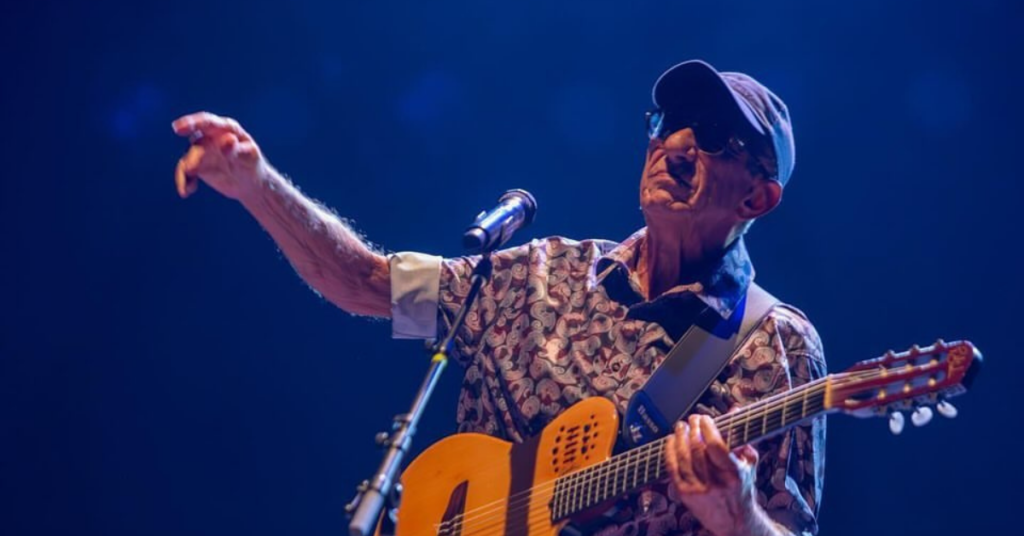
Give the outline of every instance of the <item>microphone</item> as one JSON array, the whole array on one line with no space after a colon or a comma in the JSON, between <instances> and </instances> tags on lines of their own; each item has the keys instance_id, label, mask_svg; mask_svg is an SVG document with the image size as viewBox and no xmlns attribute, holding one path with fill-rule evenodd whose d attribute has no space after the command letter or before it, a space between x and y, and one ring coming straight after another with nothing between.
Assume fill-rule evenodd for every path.
<instances>
[{"instance_id":1,"label":"microphone","mask_svg":"<svg viewBox=\"0 0 1024 536\"><path fill-rule=\"evenodd\" d=\"M533 196L527 191L520 189L514 189L508 191L499 198L499 205L488 212L481 212L470 227L465 232L463 238L463 247L467 250L474 253L482 253L494 251L510 239L517 230L532 223L536 215L537 204Z\"/></svg>"}]
</instances>

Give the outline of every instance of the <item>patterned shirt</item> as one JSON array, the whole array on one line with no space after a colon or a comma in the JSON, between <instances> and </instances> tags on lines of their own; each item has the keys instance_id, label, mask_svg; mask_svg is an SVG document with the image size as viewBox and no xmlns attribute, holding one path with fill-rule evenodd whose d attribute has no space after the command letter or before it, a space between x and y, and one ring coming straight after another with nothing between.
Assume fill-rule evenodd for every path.
<instances>
[{"instance_id":1,"label":"patterned shirt","mask_svg":"<svg viewBox=\"0 0 1024 536\"><path fill-rule=\"evenodd\" d=\"M649 302L641 296L636 268L637 253L645 235L644 228L620 244L602 240L574 241L554 236L493 254L493 273L456 337L456 360L466 369L457 412L459 432L481 432L518 443L536 434L563 410L586 397L605 396L624 412L632 394L644 384L700 310L709 307L727 318L744 295L754 274L743 240L737 240L698 283L677 287ZM696 405L696 411L713 417L821 377L827 372L818 333L801 312L787 305L778 305L761 321ZM796 534L814 534L823 481L825 421L820 417L755 445L760 454L756 480L759 503L773 520ZM445 259L405 253L391 257L393 316L396 337L435 337L439 325L449 325L467 294L476 258ZM679 501L672 486L665 480L622 499L613 522L597 532L601 536L710 535Z\"/></svg>"}]
</instances>

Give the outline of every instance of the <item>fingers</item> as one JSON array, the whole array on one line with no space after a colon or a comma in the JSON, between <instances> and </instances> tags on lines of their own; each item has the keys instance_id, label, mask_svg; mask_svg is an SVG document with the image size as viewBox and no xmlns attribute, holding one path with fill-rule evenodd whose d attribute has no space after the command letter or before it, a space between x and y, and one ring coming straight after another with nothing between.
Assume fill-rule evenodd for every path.
<instances>
[{"instance_id":1,"label":"fingers","mask_svg":"<svg viewBox=\"0 0 1024 536\"><path fill-rule=\"evenodd\" d=\"M684 422L678 422L675 429L674 433L669 435L666 442L666 464L669 470L671 479L674 485L680 493L697 493L704 490L704 485L695 474L693 469L690 443L689 438L689 426Z\"/></svg>"},{"instance_id":2,"label":"fingers","mask_svg":"<svg viewBox=\"0 0 1024 536\"><path fill-rule=\"evenodd\" d=\"M678 422L673 433L666 438L665 452L666 464L673 484L680 493L686 495L705 493L714 488L734 488L744 480L746 475L758 463L758 453L752 446L746 445L731 452L712 418L704 415L692 415L686 422L682 421Z\"/></svg>"},{"instance_id":3,"label":"fingers","mask_svg":"<svg viewBox=\"0 0 1024 536\"><path fill-rule=\"evenodd\" d=\"M183 158L178 161L175 172L175 188L180 198L187 198L189 194L187 192L189 179L185 171L185 162Z\"/></svg>"},{"instance_id":4,"label":"fingers","mask_svg":"<svg viewBox=\"0 0 1024 536\"><path fill-rule=\"evenodd\" d=\"M675 430L676 450L675 454L679 463L679 472L682 480L689 485L699 481L693 469L692 453L689 438L689 426L685 423L678 423Z\"/></svg>"},{"instance_id":5,"label":"fingers","mask_svg":"<svg viewBox=\"0 0 1024 536\"><path fill-rule=\"evenodd\" d=\"M689 443L691 460L694 475L702 482L708 482L710 479L708 463L706 455L706 446L701 427L700 415L691 415L688 420L689 435L688 439Z\"/></svg>"},{"instance_id":6,"label":"fingers","mask_svg":"<svg viewBox=\"0 0 1024 536\"><path fill-rule=\"evenodd\" d=\"M730 454L729 450L714 422L710 417L702 416L699 419L702 434L705 440L705 446L706 457L709 463L709 469L715 480L720 483L728 485L739 481L739 476L735 461Z\"/></svg>"},{"instance_id":7,"label":"fingers","mask_svg":"<svg viewBox=\"0 0 1024 536\"><path fill-rule=\"evenodd\" d=\"M682 486L683 484L680 474L679 462L676 455L677 447L676 434L669 434L666 439L664 455L668 471L672 482L677 488Z\"/></svg>"},{"instance_id":8,"label":"fingers","mask_svg":"<svg viewBox=\"0 0 1024 536\"><path fill-rule=\"evenodd\" d=\"M233 134L241 141L253 141L248 134L235 119L220 116L207 112L199 112L180 117L172 123L172 128L177 135L185 137L192 137L199 135L206 137L210 137L225 133Z\"/></svg>"},{"instance_id":9,"label":"fingers","mask_svg":"<svg viewBox=\"0 0 1024 536\"><path fill-rule=\"evenodd\" d=\"M192 145L186 155L179 160L176 168L175 177L176 190L181 198L186 198L196 191L198 184L197 171L200 163L205 153L205 148L200 145Z\"/></svg>"}]
</instances>

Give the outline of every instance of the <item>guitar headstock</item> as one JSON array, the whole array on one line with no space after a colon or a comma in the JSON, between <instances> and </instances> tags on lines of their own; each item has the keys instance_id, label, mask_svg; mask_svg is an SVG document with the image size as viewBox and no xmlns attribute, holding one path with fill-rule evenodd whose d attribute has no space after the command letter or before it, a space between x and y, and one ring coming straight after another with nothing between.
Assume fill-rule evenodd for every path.
<instances>
[{"instance_id":1,"label":"guitar headstock","mask_svg":"<svg viewBox=\"0 0 1024 536\"><path fill-rule=\"evenodd\" d=\"M834 375L829 383L826 405L827 409L840 411L861 417L893 415L889 425L894 433L899 433L903 426L901 410L913 410L913 423L922 426L932 417L930 406L936 406L939 412L948 417L955 416L956 410L944 400L964 393L980 369L982 354L969 341L956 341L948 343L939 340L933 345L922 348L916 345L907 351L896 353L891 351L878 358L860 362L843 373Z\"/></svg>"}]
</instances>

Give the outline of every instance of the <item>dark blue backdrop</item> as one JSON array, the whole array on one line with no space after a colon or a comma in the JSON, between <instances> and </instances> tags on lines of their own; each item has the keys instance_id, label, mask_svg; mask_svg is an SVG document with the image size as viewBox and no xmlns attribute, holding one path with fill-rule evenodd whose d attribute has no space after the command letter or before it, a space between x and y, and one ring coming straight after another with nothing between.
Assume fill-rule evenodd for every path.
<instances>
[{"instance_id":1,"label":"dark blue backdrop","mask_svg":"<svg viewBox=\"0 0 1024 536\"><path fill-rule=\"evenodd\" d=\"M342 506L379 459L370 437L406 406L426 364L417 343L390 341L388 323L350 317L309 292L249 215L208 189L186 202L175 197L171 170L185 147L168 125L179 114L204 109L235 116L254 134L273 163L389 251L412 249L454 256L463 226L508 187L527 188L538 197L542 212L527 236L625 237L642 223L635 195L645 144L642 123L652 81L668 64L694 57L753 74L786 98L794 118L799 161L781 209L753 228L749 243L761 283L805 310L818 325L834 372L870 356L939 338L971 338L987 353L987 367L973 392L958 400L962 417L891 437L884 422L830 418L822 535L987 533L1019 520L1022 471L1015 429L1020 420L1017 387L1024 371L1017 351L1020 245L1014 229L1022 189L1020 165L1021 19L1013 1L705 2L606 1L432 2L137 2L102 0L90 3L10 2L0 9L3 70L0 315L0 534L192 535L343 534ZM416 443L417 450L451 431L460 370L449 370Z\"/></svg>"}]
</instances>

